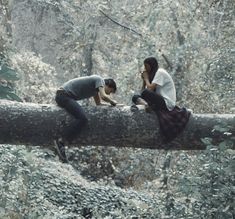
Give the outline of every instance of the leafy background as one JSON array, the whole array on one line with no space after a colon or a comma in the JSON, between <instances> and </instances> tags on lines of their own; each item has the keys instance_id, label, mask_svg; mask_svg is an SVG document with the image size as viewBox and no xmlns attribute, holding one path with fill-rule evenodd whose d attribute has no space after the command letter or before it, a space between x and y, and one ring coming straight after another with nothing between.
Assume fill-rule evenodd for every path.
<instances>
[{"instance_id":1,"label":"leafy background","mask_svg":"<svg viewBox=\"0 0 235 219\"><path fill-rule=\"evenodd\" d=\"M119 87L115 98L122 103L131 104L131 97L141 87L141 80L138 73L143 67L143 60L149 56L155 56L159 61L160 66L167 69L176 83L178 104L191 108L197 113L235 113L234 100L235 43L234 34L234 0L187 1L145 0L126 1L103 0L66 0L31 0L0 0L0 65L0 97L12 100L41 103L54 103L54 94L57 87L70 78L94 73L115 78ZM234 137L228 135L227 140L213 146L211 139L202 139L207 146L206 151L171 151L97 147L89 146L67 150L72 165L61 164L54 152L40 147L31 147L8 145L0 145L0 185L0 218L212 218L231 219L235 217L234 206L234 178L235 156L234 151L230 149L234 143ZM228 127L215 127L220 131L226 133Z\"/></svg>"}]
</instances>

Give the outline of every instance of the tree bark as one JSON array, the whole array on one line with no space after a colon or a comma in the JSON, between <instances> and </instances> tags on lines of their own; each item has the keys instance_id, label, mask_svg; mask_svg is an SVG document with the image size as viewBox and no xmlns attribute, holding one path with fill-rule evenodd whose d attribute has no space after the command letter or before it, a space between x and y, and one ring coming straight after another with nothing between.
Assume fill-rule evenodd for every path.
<instances>
[{"instance_id":1,"label":"tree bark","mask_svg":"<svg viewBox=\"0 0 235 219\"><path fill-rule=\"evenodd\" d=\"M221 132L213 131L215 125L224 125L232 130L230 136L234 136L235 124L235 114L192 114L186 128L182 134L169 144L163 144L160 136L158 120L157 116L153 113L146 113L145 110L131 111L129 106L116 107L106 106L90 106L84 107L89 121L87 126L71 146L89 145L102 146L130 147L137 148L167 149L194 150L198 150L205 149L205 146L200 139L207 137L213 138L217 142L224 140L227 135ZM4 100L0 100L0 144L14 144L35 145L51 147L54 138L62 133L64 128L74 119L65 111L54 105L44 104L22 103Z\"/></svg>"}]
</instances>

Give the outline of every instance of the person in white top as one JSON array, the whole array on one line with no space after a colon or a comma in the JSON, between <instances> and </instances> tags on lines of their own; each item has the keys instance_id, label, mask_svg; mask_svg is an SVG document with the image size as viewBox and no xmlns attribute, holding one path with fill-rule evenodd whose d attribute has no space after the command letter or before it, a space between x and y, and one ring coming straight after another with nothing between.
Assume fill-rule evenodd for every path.
<instances>
[{"instance_id":1,"label":"person in white top","mask_svg":"<svg viewBox=\"0 0 235 219\"><path fill-rule=\"evenodd\" d=\"M140 109L136 105L145 105L146 112L152 110L157 114L159 122L160 129L162 136L162 143L166 143L171 141L179 135L185 128L190 118L191 112L184 107L183 108L176 106L176 91L174 83L171 77L165 69L159 68L157 60L153 57L150 57L144 60L144 64L145 70L141 74L143 85L141 95L134 95L132 99L135 105L131 107L131 111Z\"/></svg>"},{"instance_id":2,"label":"person in white top","mask_svg":"<svg viewBox=\"0 0 235 219\"><path fill-rule=\"evenodd\" d=\"M153 57L148 58L144 60L144 65L145 69L141 74L143 81L142 91L141 95L134 95L132 99L133 102L137 105L145 105L147 109L149 107L157 111L160 110L164 110L169 111L173 110L176 104L176 92L174 83L172 79L172 78L167 71L162 68L159 68L157 60Z\"/></svg>"}]
</instances>

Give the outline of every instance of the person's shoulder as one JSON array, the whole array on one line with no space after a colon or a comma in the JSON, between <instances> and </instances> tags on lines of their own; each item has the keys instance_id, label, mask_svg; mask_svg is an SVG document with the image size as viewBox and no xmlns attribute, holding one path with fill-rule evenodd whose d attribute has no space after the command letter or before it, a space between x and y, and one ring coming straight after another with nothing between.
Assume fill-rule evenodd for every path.
<instances>
[{"instance_id":1,"label":"person's shoulder","mask_svg":"<svg viewBox=\"0 0 235 219\"><path fill-rule=\"evenodd\" d=\"M162 68L160 68L158 69L159 73L160 74L166 77L171 77L171 76L168 72L168 71Z\"/></svg>"},{"instance_id":2,"label":"person's shoulder","mask_svg":"<svg viewBox=\"0 0 235 219\"><path fill-rule=\"evenodd\" d=\"M163 68L159 68L157 72L160 73L164 74L168 74L168 72Z\"/></svg>"},{"instance_id":3,"label":"person's shoulder","mask_svg":"<svg viewBox=\"0 0 235 219\"><path fill-rule=\"evenodd\" d=\"M103 79L100 75L94 74L88 77L91 77L89 78L99 79Z\"/></svg>"}]
</instances>

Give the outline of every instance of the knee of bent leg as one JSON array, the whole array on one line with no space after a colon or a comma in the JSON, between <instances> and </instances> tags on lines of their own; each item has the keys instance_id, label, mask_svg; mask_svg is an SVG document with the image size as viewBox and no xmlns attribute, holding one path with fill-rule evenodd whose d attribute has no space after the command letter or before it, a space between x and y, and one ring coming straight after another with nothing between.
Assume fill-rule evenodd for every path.
<instances>
[{"instance_id":1,"label":"knee of bent leg","mask_svg":"<svg viewBox=\"0 0 235 219\"><path fill-rule=\"evenodd\" d=\"M59 106L63 108L65 107L67 102L67 98L64 97L64 96L57 94L56 93L55 100L58 106Z\"/></svg>"},{"instance_id":2,"label":"knee of bent leg","mask_svg":"<svg viewBox=\"0 0 235 219\"><path fill-rule=\"evenodd\" d=\"M150 96L148 95L152 92L150 90L146 89L144 89L141 94L142 99L143 98L146 98L148 96Z\"/></svg>"},{"instance_id":3,"label":"knee of bent leg","mask_svg":"<svg viewBox=\"0 0 235 219\"><path fill-rule=\"evenodd\" d=\"M132 98L132 102L135 104L137 104L138 100L139 97L140 99L140 95L134 95Z\"/></svg>"},{"instance_id":4,"label":"knee of bent leg","mask_svg":"<svg viewBox=\"0 0 235 219\"><path fill-rule=\"evenodd\" d=\"M56 93L55 99L56 103L60 106L61 106L63 101L62 102L62 98L58 95Z\"/></svg>"}]
</instances>

